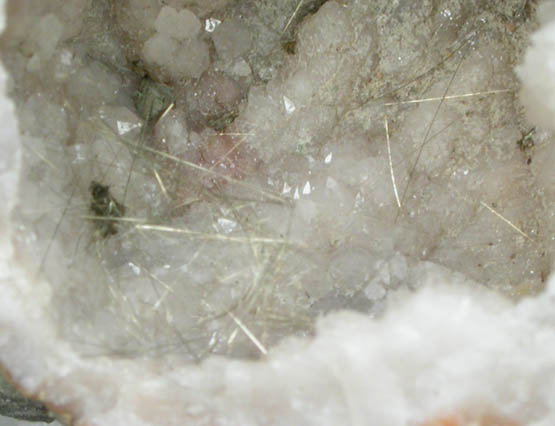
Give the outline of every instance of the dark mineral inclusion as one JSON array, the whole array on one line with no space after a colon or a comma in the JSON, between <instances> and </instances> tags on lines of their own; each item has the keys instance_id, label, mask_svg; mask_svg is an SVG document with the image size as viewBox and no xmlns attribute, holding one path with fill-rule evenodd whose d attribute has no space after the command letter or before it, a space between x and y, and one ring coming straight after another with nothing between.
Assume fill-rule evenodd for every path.
<instances>
[{"instance_id":1,"label":"dark mineral inclusion","mask_svg":"<svg viewBox=\"0 0 555 426\"><path fill-rule=\"evenodd\" d=\"M55 419L50 414L47 408L39 402L33 400L25 397L12 385L8 382L4 376L0 372L0 415L26 421L30 421L45 422L50 423Z\"/></svg>"}]
</instances>

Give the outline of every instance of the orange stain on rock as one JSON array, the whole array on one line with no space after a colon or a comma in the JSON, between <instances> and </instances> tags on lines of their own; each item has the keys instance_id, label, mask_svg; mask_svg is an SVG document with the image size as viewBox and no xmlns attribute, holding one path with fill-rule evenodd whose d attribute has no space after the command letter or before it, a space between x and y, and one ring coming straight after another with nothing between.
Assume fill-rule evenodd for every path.
<instances>
[{"instance_id":1,"label":"orange stain on rock","mask_svg":"<svg viewBox=\"0 0 555 426\"><path fill-rule=\"evenodd\" d=\"M479 416L457 415L452 415L440 417L434 420L418 425L421 426L522 426L518 423L503 417L488 414L488 415Z\"/></svg>"}]
</instances>

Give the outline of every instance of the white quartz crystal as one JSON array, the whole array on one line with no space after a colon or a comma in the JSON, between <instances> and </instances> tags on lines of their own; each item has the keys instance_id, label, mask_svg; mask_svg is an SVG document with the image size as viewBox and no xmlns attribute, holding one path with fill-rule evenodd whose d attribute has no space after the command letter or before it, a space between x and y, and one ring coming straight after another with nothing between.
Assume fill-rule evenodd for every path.
<instances>
[{"instance_id":1,"label":"white quartz crystal","mask_svg":"<svg viewBox=\"0 0 555 426\"><path fill-rule=\"evenodd\" d=\"M201 23L197 17L191 11L184 9L178 11L173 8L164 5L160 11L160 13L154 24L155 28L159 33L164 34L179 40L196 37L201 29Z\"/></svg>"},{"instance_id":2,"label":"white quartz crystal","mask_svg":"<svg viewBox=\"0 0 555 426\"><path fill-rule=\"evenodd\" d=\"M204 71L208 68L209 62L209 48L205 41L199 40L189 40L182 43L176 50L172 61L168 68L174 75L184 77L192 77L197 78L201 76Z\"/></svg>"},{"instance_id":3,"label":"white quartz crystal","mask_svg":"<svg viewBox=\"0 0 555 426\"><path fill-rule=\"evenodd\" d=\"M177 41L166 34L157 33L147 40L144 46L143 51L144 56L147 61L155 63L162 66L169 64L177 51L179 44Z\"/></svg>"},{"instance_id":4,"label":"white quartz crystal","mask_svg":"<svg viewBox=\"0 0 555 426\"><path fill-rule=\"evenodd\" d=\"M191 12L184 10L178 13L172 8L164 7L160 13L155 25L157 32L144 43L142 54L146 62L157 66L162 69L173 78L177 79L187 77L198 78L209 66L209 47L205 41L195 38L200 29L200 22Z\"/></svg>"},{"instance_id":5,"label":"white quartz crystal","mask_svg":"<svg viewBox=\"0 0 555 426\"><path fill-rule=\"evenodd\" d=\"M522 95L523 101L526 106L531 118L544 126L554 128L553 114L555 113L555 84L551 77L555 71L555 66L551 54L555 45L555 30L554 7L552 2L545 2L540 6L540 10L538 14L544 22L544 25L533 35L531 40L532 44L526 54L524 63L516 69L520 77L526 84L523 88Z\"/></svg>"},{"instance_id":6,"label":"white quartz crystal","mask_svg":"<svg viewBox=\"0 0 555 426\"><path fill-rule=\"evenodd\" d=\"M228 20L217 26L212 35L212 37L217 53L225 60L231 60L248 52L251 46L251 42L249 32L243 23L231 20Z\"/></svg>"}]
</instances>

